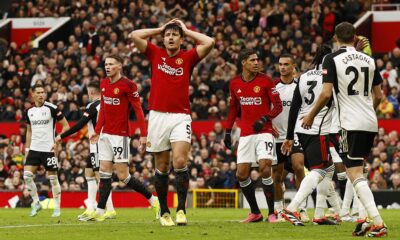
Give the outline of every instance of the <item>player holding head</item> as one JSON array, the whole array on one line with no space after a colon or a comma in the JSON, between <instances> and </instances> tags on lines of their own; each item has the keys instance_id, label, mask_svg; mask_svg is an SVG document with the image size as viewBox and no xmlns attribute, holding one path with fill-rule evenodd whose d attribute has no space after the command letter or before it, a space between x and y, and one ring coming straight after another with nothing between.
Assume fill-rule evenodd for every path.
<instances>
[{"instance_id":1,"label":"player holding head","mask_svg":"<svg viewBox=\"0 0 400 240\"><path fill-rule=\"evenodd\" d=\"M190 105L188 93L190 74L194 66L212 50L215 40L203 34L189 30L182 21L175 19L158 28L135 30L130 35L134 44L152 63L152 86L150 90L149 105L149 131L147 141L147 151L154 153L156 164L156 176L155 187L160 201L161 213L160 223L164 226L174 225L167 204L168 184L170 165L170 152L172 149L172 163L175 175L176 188L178 199L176 221L177 225L187 225L185 204L187 196L189 177L187 164L192 132L191 128ZM194 40L199 45L188 51L180 50L185 36ZM165 48L161 48L146 40L148 38L162 33Z\"/></svg>"},{"instance_id":2,"label":"player holding head","mask_svg":"<svg viewBox=\"0 0 400 240\"><path fill-rule=\"evenodd\" d=\"M295 81L296 65L293 55L289 54L282 54L279 59L279 64L280 78L275 82L276 86L276 90L279 94L282 101L283 111L275 118L272 121L273 126L278 130L279 135L276 139L277 159L276 165L273 166L275 194L275 206L277 218L279 221L282 219L281 215L284 205L284 195L282 185L286 175L284 173L293 172L296 178L296 188L298 188L305 175L304 170L304 155L301 146L296 137L294 146L292 149L290 156L283 155L280 149L281 149L282 144L286 137L288 120L290 107L293 101L293 94L297 84ZM302 217L302 221L307 222L309 221L306 211L305 204L302 204L300 213Z\"/></svg>"},{"instance_id":3,"label":"player holding head","mask_svg":"<svg viewBox=\"0 0 400 240\"><path fill-rule=\"evenodd\" d=\"M130 152L129 148L130 144L129 135L129 117L130 107L133 107L141 132L139 152L144 152L147 130L143 112L140 101L140 98L136 84L132 81L121 75L123 59L117 55L111 55L106 57L105 62L105 68L107 77L100 82L101 97L100 104L100 110L97 124L95 128L95 133L89 138L92 144L98 143L100 166L99 202L96 210L88 220L93 219L99 221L105 220L104 211L107 200L110 194L112 181L111 176L114 168L120 181L124 182L127 186L146 197L150 203L157 217L159 206L158 199L149 192L141 182L130 175L128 167Z\"/></svg>"},{"instance_id":4,"label":"player holding head","mask_svg":"<svg viewBox=\"0 0 400 240\"><path fill-rule=\"evenodd\" d=\"M310 169L310 173L304 178L297 193L292 201L282 214L285 218L293 224L299 226L304 226L299 220L296 211L300 204L317 188L317 196L316 209L313 220L313 224L324 225L333 225L337 223L324 217L324 210L327 197L333 195L335 201L330 201L335 209L337 214L339 213L339 203L335 194L331 194L334 190L332 183L332 179L334 171L334 167L329 155L329 131L331 124L331 102L317 115L317 119L310 129L305 129L301 128L302 117L310 111L315 103L316 97L320 94L322 87L322 72L321 65L323 57L332 51L329 47L324 45L319 48L313 61L314 68L301 75L299 82L294 92L292 104L289 115L288 129L286 139L282 145L282 152L288 155L293 145L294 133L296 133L303 149L308 168Z\"/></svg>"},{"instance_id":5,"label":"player holding head","mask_svg":"<svg viewBox=\"0 0 400 240\"><path fill-rule=\"evenodd\" d=\"M354 47L355 33L355 29L351 23L344 22L336 26L335 31L335 37L340 48L339 50L326 56L323 62L323 89L319 98L316 104L309 114L304 119L303 126L308 129L312 124L316 115L326 104L331 99L333 88L338 99L340 125L342 129L342 142L343 152L346 154L344 160L347 170L347 175L353 184L355 191L366 210L369 216L373 221L372 230L367 233L367 237L379 237L387 235L387 228L383 221L375 204L374 198L368 184L367 180L363 175L364 160L368 156L373 145L374 138L378 130L377 119L375 110L382 98L382 94L381 89L382 79L376 67L374 59L365 54L356 51ZM364 235L370 228L365 226L369 223L363 222L358 224L352 235Z\"/></svg>"},{"instance_id":6,"label":"player holding head","mask_svg":"<svg viewBox=\"0 0 400 240\"><path fill-rule=\"evenodd\" d=\"M24 165L24 178L25 184L33 200L32 207L31 216L36 216L41 209L36 186L34 180L34 176L39 166L43 165L47 172L48 177L50 180L55 206L52 217L60 217L60 211L61 189L58 179L57 170L58 172L58 160L52 150L52 147L54 143L56 121L60 122L62 126L62 131L68 130L69 126L67 121L57 106L45 101L46 95L44 86L37 84L32 87L32 96L34 100L34 106L27 110L27 124L28 122L26 141L26 148L25 152L27 156Z\"/></svg>"},{"instance_id":7,"label":"player holding head","mask_svg":"<svg viewBox=\"0 0 400 240\"><path fill-rule=\"evenodd\" d=\"M67 137L75 133L81 129L87 124L88 126L89 136L93 135L98 119L98 114L100 107L100 100L101 96L100 87L100 83L97 81L88 84L88 93L90 102L87 106L81 119L72 127L68 131L64 132L56 137L56 143L60 143L62 139ZM100 164L98 157L98 144L90 144L90 154L87 160L87 164L85 170L85 177L87 181L88 187L88 197L89 203L86 211L82 214L78 216L78 220L87 221L91 217L96 209L96 196L98 187L97 184L100 180L99 170ZM105 214L105 218L115 218L116 214L113 206L111 192L107 202L107 210Z\"/></svg>"},{"instance_id":8,"label":"player holding head","mask_svg":"<svg viewBox=\"0 0 400 240\"><path fill-rule=\"evenodd\" d=\"M273 81L268 77L260 72L261 65L259 61L257 53L253 50L245 49L240 52L238 60L241 73L230 81L230 108L226 128L226 133L224 141L227 148L231 148L231 130L240 109L241 117L239 124L241 131L237 154L237 171L236 175L242 190L250 206L251 210L247 218L241 221L242 223L263 221L263 217L257 205L255 194L254 185L250 178L252 164L259 163L259 170L262 180L263 189L267 202L269 211L268 220L272 222L276 220L274 213L274 195L273 180L271 176L271 167L275 159L275 140L272 134L273 130L271 120L275 118L282 110L282 103L278 92L275 90ZM272 102L273 108L269 107Z\"/></svg>"}]
</instances>

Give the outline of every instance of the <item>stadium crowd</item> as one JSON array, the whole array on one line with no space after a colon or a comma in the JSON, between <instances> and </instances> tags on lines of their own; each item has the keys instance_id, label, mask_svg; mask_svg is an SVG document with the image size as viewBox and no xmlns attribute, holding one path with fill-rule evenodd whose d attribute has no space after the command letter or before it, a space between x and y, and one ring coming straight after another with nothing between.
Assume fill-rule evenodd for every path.
<instances>
[{"instance_id":1,"label":"stadium crowd","mask_svg":"<svg viewBox=\"0 0 400 240\"><path fill-rule=\"evenodd\" d=\"M26 132L24 111L32 106L29 89L38 81L44 82L48 95L48 101L59 106L68 121L76 121L81 118L83 109L89 101L86 87L90 81L100 80L105 76L103 59L110 54L120 54L125 60L124 74L138 85L146 115L150 85L150 62L128 41L128 34L135 29L156 27L171 18L183 19L188 28L205 33L215 38L216 44L211 53L193 69L189 92L193 120L216 120L214 130L206 135L193 136L190 158L190 188L236 188L235 172L236 168L235 155L222 145L223 128L220 122L226 119L228 111L228 82L237 72L236 61L239 51L244 48L257 49L264 66L264 71L275 79L279 76L278 65L279 56L284 53L294 54L300 73L307 69L318 46L325 42L331 42L335 24L342 21L354 22L369 8L372 1L324 1L323 5L316 1L309 0L284 2L276 1L183 1L170 0L142 1L73 0L71 5L57 0L49 1L38 0L15 2L7 17L53 17L70 16L74 27L73 33L66 41L48 42L46 49L30 49L28 45L17 46L14 42L0 46L0 121L21 122L20 135L14 135L9 138L2 136L0 142L0 189L23 190L23 183L21 174L24 157L24 147ZM381 129L369 159L369 178L372 189L400 189L400 144L397 132L386 133ZM84 169L89 152L87 137L83 135L78 141L70 140L59 149L58 157L60 164L59 178L62 189L72 191L85 189ZM397 117L399 113L400 61L400 40L393 51L377 58L377 65L384 80L384 91L387 97L380 105L378 113L380 117L389 118ZM150 190L154 190L154 162L151 154L139 155L137 149L139 143L137 134L131 140L131 172L148 186ZM35 181L40 183L41 189L49 188L50 184L43 172L39 171ZM114 180L113 189L123 189L125 184ZM183 44L186 49L192 49L196 43L187 41ZM155 44L162 45L162 36L152 39ZM257 180L258 174L255 170L251 176ZM174 175L169 175L172 183Z\"/></svg>"}]
</instances>

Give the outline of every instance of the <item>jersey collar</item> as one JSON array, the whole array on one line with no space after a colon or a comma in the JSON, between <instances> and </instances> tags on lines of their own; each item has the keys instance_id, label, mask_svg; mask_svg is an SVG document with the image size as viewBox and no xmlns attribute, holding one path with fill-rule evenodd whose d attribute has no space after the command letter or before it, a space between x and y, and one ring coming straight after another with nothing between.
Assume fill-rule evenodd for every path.
<instances>
[{"instance_id":1,"label":"jersey collar","mask_svg":"<svg viewBox=\"0 0 400 240\"><path fill-rule=\"evenodd\" d=\"M255 78L256 80L256 78L259 74L258 72L251 80L247 81L246 82L243 78L243 76L244 75L240 74L240 78L243 82L248 83L252 82Z\"/></svg>"},{"instance_id":2,"label":"jersey collar","mask_svg":"<svg viewBox=\"0 0 400 240\"><path fill-rule=\"evenodd\" d=\"M286 83L284 83L280 78L279 80L281 84L288 85L292 84L295 80L294 78L290 81L292 82Z\"/></svg>"},{"instance_id":3,"label":"jersey collar","mask_svg":"<svg viewBox=\"0 0 400 240\"><path fill-rule=\"evenodd\" d=\"M345 49L354 50L355 52L355 48L352 46L343 46L339 48L341 49Z\"/></svg>"}]
</instances>

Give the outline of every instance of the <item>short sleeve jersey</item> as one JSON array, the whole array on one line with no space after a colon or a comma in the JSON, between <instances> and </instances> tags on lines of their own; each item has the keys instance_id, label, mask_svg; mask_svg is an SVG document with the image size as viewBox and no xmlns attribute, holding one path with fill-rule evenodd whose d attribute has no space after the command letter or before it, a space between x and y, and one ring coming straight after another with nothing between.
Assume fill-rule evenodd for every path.
<instances>
[{"instance_id":1,"label":"short sleeve jersey","mask_svg":"<svg viewBox=\"0 0 400 240\"><path fill-rule=\"evenodd\" d=\"M150 42L148 42L146 50L144 54L151 62L152 71L149 101L149 110L154 110L162 112L179 113L183 113L190 114L189 87L190 78L193 67L198 63L200 59L195 48L188 51L181 50L174 56L170 57L167 53L166 49L158 47Z\"/></svg>"},{"instance_id":2,"label":"short sleeve jersey","mask_svg":"<svg viewBox=\"0 0 400 240\"><path fill-rule=\"evenodd\" d=\"M279 136L276 140L277 143L282 142L286 139L286 135L288 126L288 122L289 112L291 105L294 91L297 85L295 81L293 81L290 83L286 84L279 80L275 81L276 85L275 89L279 94L282 101L283 110L282 111L277 117L272 120L272 123L274 127L278 130Z\"/></svg>"},{"instance_id":3,"label":"short sleeve jersey","mask_svg":"<svg viewBox=\"0 0 400 240\"><path fill-rule=\"evenodd\" d=\"M312 135L325 135L329 134L330 129L332 120L332 111L330 107L332 102L331 100L328 104L328 106L324 106L319 113L315 116L314 121L310 129L306 129L301 126L303 122L302 118L308 114L314 107L317 101L318 97L321 93L323 87L322 76L322 70L314 68L302 74L299 80L298 85L302 103L298 116L296 123L295 132L300 133Z\"/></svg>"},{"instance_id":4,"label":"short sleeve jersey","mask_svg":"<svg viewBox=\"0 0 400 240\"><path fill-rule=\"evenodd\" d=\"M373 107L372 87L382 83L382 79L377 69L373 58L363 53L356 51L354 47L342 47L337 51L326 56L323 61L323 82L329 83L333 84L337 95L339 120L342 128L348 131L360 131L377 132L378 128L376 113Z\"/></svg>"},{"instance_id":5,"label":"short sleeve jersey","mask_svg":"<svg viewBox=\"0 0 400 240\"><path fill-rule=\"evenodd\" d=\"M55 134L55 125L57 121L62 120L64 116L57 106L53 104L48 102L44 102L43 106L37 107L35 106L27 110L27 122L31 127L32 132L30 149L35 151L44 152L50 152L54 144Z\"/></svg>"}]
</instances>

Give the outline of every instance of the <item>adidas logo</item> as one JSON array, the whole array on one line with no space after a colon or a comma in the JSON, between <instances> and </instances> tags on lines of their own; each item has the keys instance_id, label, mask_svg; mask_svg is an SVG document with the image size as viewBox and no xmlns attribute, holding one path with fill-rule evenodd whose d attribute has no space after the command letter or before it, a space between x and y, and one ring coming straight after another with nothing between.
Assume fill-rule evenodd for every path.
<instances>
[{"instance_id":1,"label":"adidas logo","mask_svg":"<svg viewBox=\"0 0 400 240\"><path fill-rule=\"evenodd\" d=\"M162 61L166 61L166 58L165 57L161 57L162 59Z\"/></svg>"},{"instance_id":2,"label":"adidas logo","mask_svg":"<svg viewBox=\"0 0 400 240\"><path fill-rule=\"evenodd\" d=\"M102 88L103 93L105 90L105 88Z\"/></svg>"}]
</instances>

